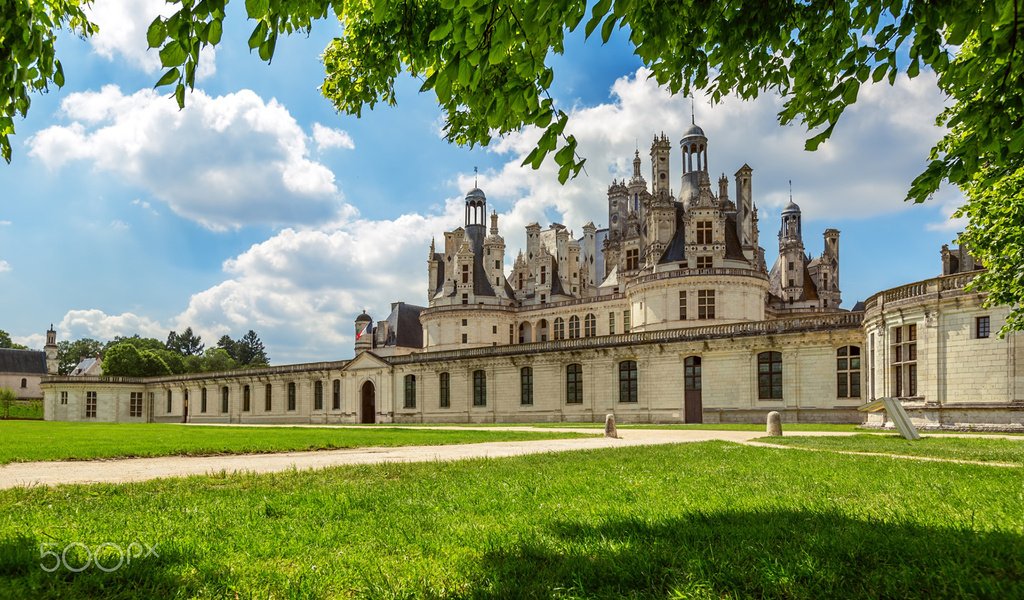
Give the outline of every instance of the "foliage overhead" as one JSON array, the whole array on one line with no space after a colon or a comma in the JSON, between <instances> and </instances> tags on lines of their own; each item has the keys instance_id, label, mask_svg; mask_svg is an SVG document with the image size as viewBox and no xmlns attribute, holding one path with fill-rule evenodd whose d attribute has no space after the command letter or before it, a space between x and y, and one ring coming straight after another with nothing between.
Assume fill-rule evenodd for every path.
<instances>
[{"instance_id":1,"label":"foliage overhead","mask_svg":"<svg viewBox=\"0 0 1024 600\"><path fill-rule=\"evenodd\" d=\"M27 346L21 345L13 342L9 334L4 330L0 330L0 349L28 349Z\"/></svg>"},{"instance_id":2,"label":"foliage overhead","mask_svg":"<svg viewBox=\"0 0 1024 600\"><path fill-rule=\"evenodd\" d=\"M83 338L81 339L72 341L64 340L59 341L57 345L58 373L61 375L69 375L82 360L88 358L100 358L105 347L103 343L97 340L89 338Z\"/></svg>"},{"instance_id":3,"label":"foliage overhead","mask_svg":"<svg viewBox=\"0 0 1024 600\"><path fill-rule=\"evenodd\" d=\"M555 76L550 59L563 51L566 34L582 26L586 37L607 42L616 28L626 31L635 52L657 82L677 94L705 93L715 102L731 94L748 100L769 91L785 98L779 122L804 124L810 134L806 147L812 150L828 139L846 107L856 102L862 86L883 81L893 84L900 72L913 79L924 69L931 69L952 102L936 119L949 133L933 148L928 165L909 190L907 199L924 202L944 180L963 188L969 201L964 213L973 219L964 241L992 240L998 235L979 198L1024 166L1024 64L1018 39L1024 38L1024 13L1019 0L950 0L946 2L875 0L812 2L804 0L720 0L598 0L590 4L566 0L538 3L521 0L334 0L245 0L246 15L256 23L247 44L264 60L271 61L280 35L309 31L315 21L333 15L342 23L342 33L324 51L325 79L320 91L340 112L357 116L378 103L396 104L394 82L404 72L422 80L421 92L433 92L443 113L446 139L459 144L486 145L494 138L532 125L542 130L536 146L523 162L536 168L553 152L562 183L584 169L574 136L565 133L568 117L548 94ZM0 134L6 149L11 117L28 109L25 81L40 89L64 79L51 47L55 30L64 25L85 36L95 31L74 0L16 0L5 17L0 49L16 59L2 62L5 75L19 75L12 80L2 77ZM153 20L146 37L166 68L156 87L170 87L179 105L184 106L186 88L193 87L201 49L221 42L226 0L176 0L178 12ZM1011 323L1022 324L1020 290L1001 295L996 287L1013 275L985 242L971 248L993 274L978 281L1015 310ZM1019 201L1023 190L1005 184L1002 188ZM42 41L23 45L21 38ZM14 41L9 32L24 34Z\"/></svg>"},{"instance_id":4,"label":"foliage overhead","mask_svg":"<svg viewBox=\"0 0 1024 600\"><path fill-rule=\"evenodd\" d=\"M107 376L117 376L140 377L166 375L170 374L170 370L160 357L152 350L138 347L130 342L121 342L109 346L104 355L102 363L103 374Z\"/></svg>"}]
</instances>

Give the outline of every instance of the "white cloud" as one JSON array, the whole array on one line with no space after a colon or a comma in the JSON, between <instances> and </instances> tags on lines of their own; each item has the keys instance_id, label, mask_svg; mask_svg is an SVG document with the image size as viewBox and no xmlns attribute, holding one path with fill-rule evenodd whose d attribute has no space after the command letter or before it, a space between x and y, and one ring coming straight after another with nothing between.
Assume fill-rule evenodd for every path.
<instances>
[{"instance_id":1,"label":"white cloud","mask_svg":"<svg viewBox=\"0 0 1024 600\"><path fill-rule=\"evenodd\" d=\"M147 32L149 26L157 16L169 16L175 12L176 6L163 0L98 0L86 7L86 11L92 21L99 26L99 33L91 37L90 41L96 53L110 60L120 57L134 67L149 73L157 73L163 71L157 49L148 49ZM216 73L215 48L207 47L202 50L196 74L197 80L202 80Z\"/></svg>"},{"instance_id":2,"label":"white cloud","mask_svg":"<svg viewBox=\"0 0 1024 600\"><path fill-rule=\"evenodd\" d=\"M322 151L328 149L334 148L355 149L355 144L351 137L346 131L338 129L327 127L318 122L313 124L313 137L317 145L317 150Z\"/></svg>"},{"instance_id":3,"label":"white cloud","mask_svg":"<svg viewBox=\"0 0 1024 600\"><path fill-rule=\"evenodd\" d=\"M127 223L119 219L113 219L109 225L109 229L116 231L125 231L130 229L130 225Z\"/></svg>"},{"instance_id":4,"label":"white cloud","mask_svg":"<svg viewBox=\"0 0 1024 600\"><path fill-rule=\"evenodd\" d=\"M955 218L953 215L966 201L961 192L951 190L947 187L940 188L931 201L939 204L940 212L945 218L943 220L926 224L926 228L930 231L957 232L962 232L968 223L968 219L964 217Z\"/></svg>"},{"instance_id":5,"label":"white cloud","mask_svg":"<svg viewBox=\"0 0 1024 600\"><path fill-rule=\"evenodd\" d=\"M97 170L112 173L128 184L144 189L150 196L166 203L175 213L217 231L255 224L283 225L321 223L346 212L332 172L321 163L309 159L308 138L289 111L275 100L265 101L250 89L213 98L198 90L190 96L185 109L179 111L174 102L148 89L125 96L117 86L105 86L98 92L71 93L62 103L62 113L73 122L44 129L29 139L30 154L54 170L73 160L88 160Z\"/></svg>"},{"instance_id":6,"label":"white cloud","mask_svg":"<svg viewBox=\"0 0 1024 600\"><path fill-rule=\"evenodd\" d=\"M154 216L159 216L159 212L153 208L151 204L147 201L146 201L137 198L131 201L132 206L137 206L148 212Z\"/></svg>"},{"instance_id":7,"label":"white cloud","mask_svg":"<svg viewBox=\"0 0 1024 600\"><path fill-rule=\"evenodd\" d=\"M31 349L42 349L45 344L45 335L41 333L33 334L22 336L11 335L12 340L14 343L23 345Z\"/></svg>"},{"instance_id":8,"label":"white cloud","mask_svg":"<svg viewBox=\"0 0 1024 600\"><path fill-rule=\"evenodd\" d=\"M11 271L12 269L11 265L5 260L0 260L0 273Z\"/></svg>"},{"instance_id":9,"label":"white cloud","mask_svg":"<svg viewBox=\"0 0 1024 600\"><path fill-rule=\"evenodd\" d=\"M164 339L168 330L155 320L129 312L116 315L109 315L98 309L68 311L57 327L60 337L71 340L87 337L103 340L109 340L119 336L131 336L137 334L143 337L153 337L157 339Z\"/></svg>"},{"instance_id":10,"label":"white cloud","mask_svg":"<svg viewBox=\"0 0 1024 600\"><path fill-rule=\"evenodd\" d=\"M12 221L8 220L0 220L0 226L8 226L12 225Z\"/></svg>"}]
</instances>

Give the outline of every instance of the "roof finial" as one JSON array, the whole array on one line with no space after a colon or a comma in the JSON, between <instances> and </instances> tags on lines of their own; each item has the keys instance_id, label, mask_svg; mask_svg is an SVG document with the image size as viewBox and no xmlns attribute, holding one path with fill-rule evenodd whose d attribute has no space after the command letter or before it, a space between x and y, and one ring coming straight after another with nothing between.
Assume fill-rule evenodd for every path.
<instances>
[{"instance_id":1,"label":"roof finial","mask_svg":"<svg viewBox=\"0 0 1024 600\"><path fill-rule=\"evenodd\" d=\"M474 168L474 187L478 189L478 169L475 165Z\"/></svg>"},{"instance_id":2,"label":"roof finial","mask_svg":"<svg viewBox=\"0 0 1024 600\"><path fill-rule=\"evenodd\" d=\"M789 183L789 194L791 204L793 202L792 187L792 181L790 178Z\"/></svg>"},{"instance_id":3,"label":"roof finial","mask_svg":"<svg viewBox=\"0 0 1024 600\"><path fill-rule=\"evenodd\" d=\"M694 100L693 96L691 96L691 124L695 124L695 115Z\"/></svg>"}]
</instances>

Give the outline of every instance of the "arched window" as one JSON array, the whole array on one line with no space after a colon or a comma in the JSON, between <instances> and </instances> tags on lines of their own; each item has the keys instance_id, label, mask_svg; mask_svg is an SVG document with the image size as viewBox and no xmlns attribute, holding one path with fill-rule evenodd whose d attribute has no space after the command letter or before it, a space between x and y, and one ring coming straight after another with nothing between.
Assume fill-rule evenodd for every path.
<instances>
[{"instance_id":1,"label":"arched window","mask_svg":"<svg viewBox=\"0 0 1024 600\"><path fill-rule=\"evenodd\" d=\"M21 381L21 388L27 388L27 378L22 378Z\"/></svg>"},{"instance_id":2,"label":"arched window","mask_svg":"<svg viewBox=\"0 0 1024 600\"><path fill-rule=\"evenodd\" d=\"M448 372L443 372L439 374L439 408L450 408L450 377Z\"/></svg>"},{"instance_id":3,"label":"arched window","mask_svg":"<svg viewBox=\"0 0 1024 600\"><path fill-rule=\"evenodd\" d=\"M636 361L630 360L619 362L619 401L623 403L634 403L638 402L638 378Z\"/></svg>"},{"instance_id":4,"label":"arched window","mask_svg":"<svg viewBox=\"0 0 1024 600\"><path fill-rule=\"evenodd\" d=\"M569 332L568 337L571 339L580 338L580 322L579 317L574 315L569 320Z\"/></svg>"},{"instance_id":5,"label":"arched window","mask_svg":"<svg viewBox=\"0 0 1024 600\"><path fill-rule=\"evenodd\" d=\"M287 388L287 410L292 411L296 410L296 386L295 382L289 382Z\"/></svg>"},{"instance_id":6,"label":"arched window","mask_svg":"<svg viewBox=\"0 0 1024 600\"><path fill-rule=\"evenodd\" d=\"M596 317L593 313L588 313L584 320L584 337L592 337L596 336Z\"/></svg>"},{"instance_id":7,"label":"arched window","mask_svg":"<svg viewBox=\"0 0 1024 600\"><path fill-rule=\"evenodd\" d=\"M528 366L521 368L521 405L533 405L533 375L532 368Z\"/></svg>"},{"instance_id":8,"label":"arched window","mask_svg":"<svg viewBox=\"0 0 1024 600\"><path fill-rule=\"evenodd\" d=\"M416 406L416 376L412 374L407 374L404 378L404 408L409 409L414 409Z\"/></svg>"},{"instance_id":9,"label":"arched window","mask_svg":"<svg viewBox=\"0 0 1024 600\"><path fill-rule=\"evenodd\" d=\"M338 378L333 381L332 406L332 410L340 410L340 402L341 398L340 381Z\"/></svg>"},{"instance_id":10,"label":"arched window","mask_svg":"<svg viewBox=\"0 0 1024 600\"><path fill-rule=\"evenodd\" d=\"M566 366L566 404L578 404L583 402L583 392L582 365L573 363Z\"/></svg>"},{"instance_id":11,"label":"arched window","mask_svg":"<svg viewBox=\"0 0 1024 600\"><path fill-rule=\"evenodd\" d=\"M782 399L783 395L782 374L782 357L781 352L762 352L757 355L758 369L758 397L763 400L768 399L773 400Z\"/></svg>"},{"instance_id":12,"label":"arched window","mask_svg":"<svg viewBox=\"0 0 1024 600\"><path fill-rule=\"evenodd\" d=\"M203 387L201 390L201 400L200 413L207 413L207 388Z\"/></svg>"},{"instance_id":13,"label":"arched window","mask_svg":"<svg viewBox=\"0 0 1024 600\"><path fill-rule=\"evenodd\" d=\"M553 340L559 340L564 339L565 335L565 323L563 318L559 317L554 319L553 326Z\"/></svg>"},{"instance_id":14,"label":"arched window","mask_svg":"<svg viewBox=\"0 0 1024 600\"><path fill-rule=\"evenodd\" d=\"M222 397L221 408L221 412L225 413L229 412L229 389L227 386L223 386L221 392Z\"/></svg>"},{"instance_id":15,"label":"arched window","mask_svg":"<svg viewBox=\"0 0 1024 600\"><path fill-rule=\"evenodd\" d=\"M475 370L473 373L473 406L486 406L486 372L483 370Z\"/></svg>"},{"instance_id":16,"label":"arched window","mask_svg":"<svg viewBox=\"0 0 1024 600\"><path fill-rule=\"evenodd\" d=\"M861 394L861 347L852 345L840 347L837 351L837 398L860 398Z\"/></svg>"},{"instance_id":17,"label":"arched window","mask_svg":"<svg viewBox=\"0 0 1024 600\"><path fill-rule=\"evenodd\" d=\"M272 386L269 382L265 386L265 411L269 413L272 409Z\"/></svg>"},{"instance_id":18,"label":"arched window","mask_svg":"<svg viewBox=\"0 0 1024 600\"><path fill-rule=\"evenodd\" d=\"M249 385L245 385L243 389L243 404L242 408L243 412L249 412L251 408L251 390Z\"/></svg>"},{"instance_id":19,"label":"arched window","mask_svg":"<svg viewBox=\"0 0 1024 600\"><path fill-rule=\"evenodd\" d=\"M319 380L314 382L314 410L323 410L323 382Z\"/></svg>"}]
</instances>

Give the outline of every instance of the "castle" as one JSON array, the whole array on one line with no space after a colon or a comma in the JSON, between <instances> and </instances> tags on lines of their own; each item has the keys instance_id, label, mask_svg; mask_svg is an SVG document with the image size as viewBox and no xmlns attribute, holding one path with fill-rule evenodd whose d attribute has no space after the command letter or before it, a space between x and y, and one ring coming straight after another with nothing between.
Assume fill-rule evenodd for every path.
<instances>
[{"instance_id":1,"label":"castle","mask_svg":"<svg viewBox=\"0 0 1024 600\"><path fill-rule=\"evenodd\" d=\"M791 200L780 216L777 260L767 269L753 193L753 171L746 163L735 172L732 196L724 173L712 189L707 136L693 123L679 139L681 174L678 196L671 189L672 144L665 134L654 137L650 152L650 182L645 181L639 151L634 154L632 176L608 186L608 228L585 224L578 239L562 224L526 226L526 245L506 272L506 249L495 212L488 215L486 194L476 187L466 195L464 225L444 234L442 249L432 241L427 257L427 306L395 302L388 317L376 322L365 312L355 319L355 359L228 372L147 378L51 377L44 379L46 419L67 420L316 423L594 421L614 412L624 422L752 422L774 409L791 421L862 422L857 406L883 396L899 397L920 426L932 427L987 426L1024 429L1024 355L1018 334L996 337L1008 310L983 307L983 295L964 289L978 266L964 249L943 249L943 276L881 292L849 310L841 308L839 230L825 229L821 256L813 257L805 250L800 208Z\"/></svg>"}]
</instances>

